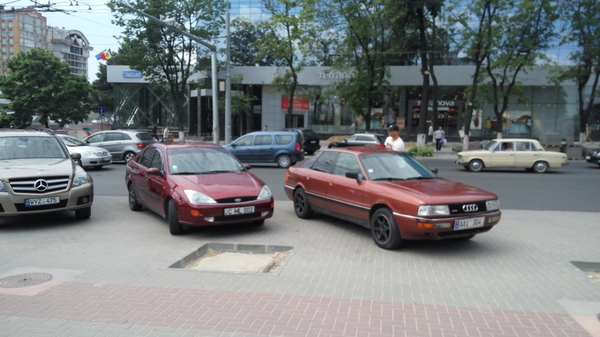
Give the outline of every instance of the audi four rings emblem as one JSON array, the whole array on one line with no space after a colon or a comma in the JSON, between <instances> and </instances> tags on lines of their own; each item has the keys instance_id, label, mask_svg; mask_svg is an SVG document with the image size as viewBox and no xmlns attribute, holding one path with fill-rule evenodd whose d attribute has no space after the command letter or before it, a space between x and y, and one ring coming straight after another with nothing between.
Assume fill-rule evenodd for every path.
<instances>
[{"instance_id":1,"label":"audi four rings emblem","mask_svg":"<svg viewBox=\"0 0 600 337\"><path fill-rule=\"evenodd\" d=\"M48 188L48 184L45 180L41 179L38 179L34 184L34 188L38 191L42 192L46 190Z\"/></svg>"},{"instance_id":2,"label":"audi four rings emblem","mask_svg":"<svg viewBox=\"0 0 600 337\"><path fill-rule=\"evenodd\" d=\"M475 204L466 204L465 206L464 204L462 208L464 212L474 212L478 211L478 206Z\"/></svg>"}]
</instances>

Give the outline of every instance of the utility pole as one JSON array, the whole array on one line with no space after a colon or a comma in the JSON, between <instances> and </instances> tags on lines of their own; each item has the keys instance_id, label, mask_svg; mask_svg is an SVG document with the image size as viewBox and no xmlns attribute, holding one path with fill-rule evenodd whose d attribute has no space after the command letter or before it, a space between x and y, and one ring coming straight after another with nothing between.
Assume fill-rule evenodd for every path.
<instances>
[{"instance_id":1,"label":"utility pole","mask_svg":"<svg viewBox=\"0 0 600 337\"><path fill-rule=\"evenodd\" d=\"M129 9L131 11L141 15L166 27L208 48L212 52L211 63L212 84L213 128L213 143L219 144L219 125L218 102L218 90L217 67L217 49L214 43L209 43L196 36L190 34L175 26L162 21L155 17L124 3L120 2L116 5Z\"/></svg>"}]
</instances>

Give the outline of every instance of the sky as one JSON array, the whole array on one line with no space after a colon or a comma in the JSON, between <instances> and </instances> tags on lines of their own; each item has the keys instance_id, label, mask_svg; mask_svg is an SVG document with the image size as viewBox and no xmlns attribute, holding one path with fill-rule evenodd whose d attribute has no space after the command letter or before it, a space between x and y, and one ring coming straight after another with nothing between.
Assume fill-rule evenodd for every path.
<instances>
[{"instance_id":1,"label":"sky","mask_svg":"<svg viewBox=\"0 0 600 337\"><path fill-rule=\"evenodd\" d=\"M44 6L41 8L38 7L38 12L47 18L47 26L81 31L88 40L92 49L88 61L88 79L93 82L96 78L96 74L100 63L104 63L107 61L98 61L95 56L106 49L111 49L111 51L118 51L118 41L115 37L121 34L121 28L116 26L111 23L113 16L109 8L105 4L107 0L85 0L87 1L63 0L56 1L42 0L35 1L27 0L20 0L12 1L0 0L0 4L4 5L6 10L10 10L11 7L18 8L23 8L31 6ZM46 11L47 7L53 10L61 10L53 12Z\"/></svg>"}]
</instances>

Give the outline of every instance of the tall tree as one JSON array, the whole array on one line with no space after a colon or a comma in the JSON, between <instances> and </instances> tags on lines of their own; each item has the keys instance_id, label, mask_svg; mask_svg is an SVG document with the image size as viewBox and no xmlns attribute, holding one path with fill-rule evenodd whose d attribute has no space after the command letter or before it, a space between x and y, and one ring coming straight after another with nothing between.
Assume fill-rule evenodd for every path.
<instances>
[{"instance_id":1,"label":"tall tree","mask_svg":"<svg viewBox=\"0 0 600 337\"><path fill-rule=\"evenodd\" d=\"M230 48L230 60L232 65L245 66L271 66L276 64L271 53L261 54L257 44L263 36L267 33L265 28L239 17L231 21Z\"/></svg>"},{"instance_id":2,"label":"tall tree","mask_svg":"<svg viewBox=\"0 0 600 337\"><path fill-rule=\"evenodd\" d=\"M461 8L465 4L461 1L457 1L456 6L449 6L448 11L449 12L448 19L451 24L454 23L461 26L461 33L458 40L458 48L464 52L468 61L475 66L471 84L468 88L466 93L467 97L465 119L465 136L463 140L463 149L467 151L469 147L470 127L474 109L479 108L479 83L483 80L482 71L489 52L492 47L494 36L490 28L496 26L492 23L497 17L496 13L497 8L493 6L494 0L487 0L468 3L466 11Z\"/></svg>"},{"instance_id":3,"label":"tall tree","mask_svg":"<svg viewBox=\"0 0 600 337\"><path fill-rule=\"evenodd\" d=\"M494 45L486 55L485 68L489 81L482 84L488 93L488 99L492 104L497 121L496 126L497 137L501 139L503 128L503 118L508 106L511 95L515 94L520 97L521 92L518 77L521 72L525 72L540 61L547 59L545 52L556 37L554 25L558 15L555 2L551 0L522 0L517 4L510 0L501 0L497 1L499 8L496 19L487 21L491 25L499 21L499 25L491 26L486 29L491 33Z\"/></svg>"},{"instance_id":4,"label":"tall tree","mask_svg":"<svg viewBox=\"0 0 600 337\"><path fill-rule=\"evenodd\" d=\"M303 69L303 59L299 57L303 53L307 53L305 37L313 19L313 1L293 0L263 0L263 5L271 16L259 24L266 33L258 43L260 54L259 60L271 55L274 64L280 67L271 84L277 89L286 93L290 101L286 114L286 127L292 127L293 103L298 87L298 75Z\"/></svg>"},{"instance_id":5,"label":"tall tree","mask_svg":"<svg viewBox=\"0 0 600 337\"><path fill-rule=\"evenodd\" d=\"M586 123L590 122L591 114L595 103L595 99L600 93L598 87L600 76L600 6L597 0L571 0L571 1L560 1L560 12L567 15L569 25L565 26L563 44L570 43L575 43L578 48L569 58L575 64L567 67L561 67L561 73L559 77L561 80L570 79L574 81L577 85L578 97L578 106L580 121L580 134L579 141L582 143L586 141ZM586 91L586 89L591 80L590 91Z\"/></svg>"},{"instance_id":6,"label":"tall tree","mask_svg":"<svg viewBox=\"0 0 600 337\"><path fill-rule=\"evenodd\" d=\"M107 4L115 13L114 24L125 28L121 37L129 47L127 58L128 63L131 68L142 72L152 83L166 88L172 101L172 111L175 117L175 122L180 131L184 131L188 113L185 108L187 101L189 79L192 74L198 70L202 70L199 65L206 63L198 62L199 58L208 58L208 49L202 46L172 29L141 16L132 15L127 9L119 6L120 0L112 0ZM168 18L173 25L187 33L206 41L216 38L220 33L224 25L225 2L221 0L136 0L128 3L133 7L156 18Z\"/></svg>"},{"instance_id":7,"label":"tall tree","mask_svg":"<svg viewBox=\"0 0 600 337\"><path fill-rule=\"evenodd\" d=\"M90 98L91 86L85 77L70 75L69 65L56 57L52 52L37 48L34 48L27 52L21 52L14 58L8 60L7 66L10 71L8 76L0 77L0 89L5 97L10 100L9 108L15 112L13 122L15 127L25 127L31 125L33 116L38 116L41 123L48 128L50 120L58 123L61 127L67 124L83 122L87 119L91 103Z\"/></svg>"},{"instance_id":8,"label":"tall tree","mask_svg":"<svg viewBox=\"0 0 600 337\"><path fill-rule=\"evenodd\" d=\"M339 81L337 85L341 96L349 105L355 114L363 114L366 130L370 131L371 127L372 108L383 104L385 95L389 87L390 36L389 23L385 20L386 16L385 6L381 2L375 1L347 0L334 0L333 3L346 27L346 33L337 48L335 57L332 64L334 68L346 71L351 71L353 75Z\"/></svg>"}]
</instances>

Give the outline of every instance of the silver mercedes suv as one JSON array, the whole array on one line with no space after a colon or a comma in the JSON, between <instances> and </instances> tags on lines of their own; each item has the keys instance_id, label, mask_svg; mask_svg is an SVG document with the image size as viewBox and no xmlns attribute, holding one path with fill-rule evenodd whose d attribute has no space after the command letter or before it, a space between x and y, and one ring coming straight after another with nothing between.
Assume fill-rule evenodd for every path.
<instances>
[{"instance_id":1,"label":"silver mercedes suv","mask_svg":"<svg viewBox=\"0 0 600 337\"><path fill-rule=\"evenodd\" d=\"M93 179L76 162L79 154L70 155L64 143L53 134L41 131L0 129L0 216L11 216L62 211L75 211L76 218L87 219L91 216L91 208L93 200Z\"/></svg>"}]
</instances>

